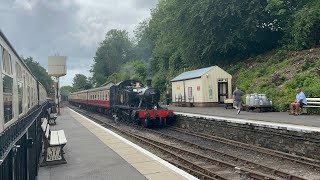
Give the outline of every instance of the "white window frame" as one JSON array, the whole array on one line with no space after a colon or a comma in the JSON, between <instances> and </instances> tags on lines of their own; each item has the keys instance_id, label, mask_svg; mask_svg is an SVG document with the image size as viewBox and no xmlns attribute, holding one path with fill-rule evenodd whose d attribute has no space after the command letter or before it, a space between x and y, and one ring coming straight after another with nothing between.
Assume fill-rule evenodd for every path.
<instances>
[{"instance_id":1,"label":"white window frame","mask_svg":"<svg viewBox=\"0 0 320 180\"><path fill-rule=\"evenodd\" d=\"M3 103L0 103L0 129L1 133L4 129L4 110ZM1 44L0 45L0 84L3 85L2 73L3 59L2 60L3 56L3 48ZM4 100L3 99L3 88L0 88L0 99Z\"/></svg>"}]
</instances>

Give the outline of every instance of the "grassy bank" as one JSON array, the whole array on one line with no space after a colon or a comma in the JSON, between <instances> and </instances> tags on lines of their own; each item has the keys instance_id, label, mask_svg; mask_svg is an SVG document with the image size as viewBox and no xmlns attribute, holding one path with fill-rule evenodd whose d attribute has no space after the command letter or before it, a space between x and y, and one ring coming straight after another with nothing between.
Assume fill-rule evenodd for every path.
<instances>
[{"instance_id":1,"label":"grassy bank","mask_svg":"<svg viewBox=\"0 0 320 180\"><path fill-rule=\"evenodd\" d=\"M295 97L295 89L300 86L308 98L309 97L320 97L320 48L296 52L289 52L281 50L251 58L243 62L226 67L226 70L233 75L233 79L234 87L237 86L246 93L260 93L266 94L273 102L274 106L277 111L285 111L288 107Z\"/></svg>"}]
</instances>

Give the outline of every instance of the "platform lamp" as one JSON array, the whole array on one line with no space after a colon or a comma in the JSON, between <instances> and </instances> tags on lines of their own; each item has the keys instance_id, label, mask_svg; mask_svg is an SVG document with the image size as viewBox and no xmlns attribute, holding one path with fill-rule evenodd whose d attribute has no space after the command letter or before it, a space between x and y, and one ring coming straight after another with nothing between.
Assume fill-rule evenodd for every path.
<instances>
[{"instance_id":1,"label":"platform lamp","mask_svg":"<svg viewBox=\"0 0 320 180\"><path fill-rule=\"evenodd\" d=\"M66 75L67 74L66 61L66 56L49 56L48 59L48 74L51 76L56 78L55 94L55 101L57 105L57 115L60 115L60 101L59 82L59 78Z\"/></svg>"}]
</instances>

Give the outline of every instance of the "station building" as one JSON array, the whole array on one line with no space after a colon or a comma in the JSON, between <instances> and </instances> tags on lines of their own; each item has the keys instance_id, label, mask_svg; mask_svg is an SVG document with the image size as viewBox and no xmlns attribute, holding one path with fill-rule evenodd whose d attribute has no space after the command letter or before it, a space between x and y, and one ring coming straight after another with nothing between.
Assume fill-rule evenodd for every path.
<instances>
[{"instance_id":1,"label":"station building","mask_svg":"<svg viewBox=\"0 0 320 180\"><path fill-rule=\"evenodd\" d=\"M171 80L172 84L172 101L174 105L179 106L214 106L224 102L224 99L228 98L232 98L232 86L231 82L232 80L232 76L221 68L217 66L212 66L204 68L185 72L179 75Z\"/></svg>"}]
</instances>

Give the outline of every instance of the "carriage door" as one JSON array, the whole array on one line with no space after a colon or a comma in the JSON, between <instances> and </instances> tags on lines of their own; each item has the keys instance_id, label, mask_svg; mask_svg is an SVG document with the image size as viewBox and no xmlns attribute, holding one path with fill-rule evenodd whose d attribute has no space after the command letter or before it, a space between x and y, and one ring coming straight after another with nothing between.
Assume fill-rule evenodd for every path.
<instances>
[{"instance_id":1,"label":"carriage door","mask_svg":"<svg viewBox=\"0 0 320 180\"><path fill-rule=\"evenodd\" d=\"M220 103L224 103L224 100L228 98L228 84L227 79L218 79L218 102Z\"/></svg>"}]
</instances>

